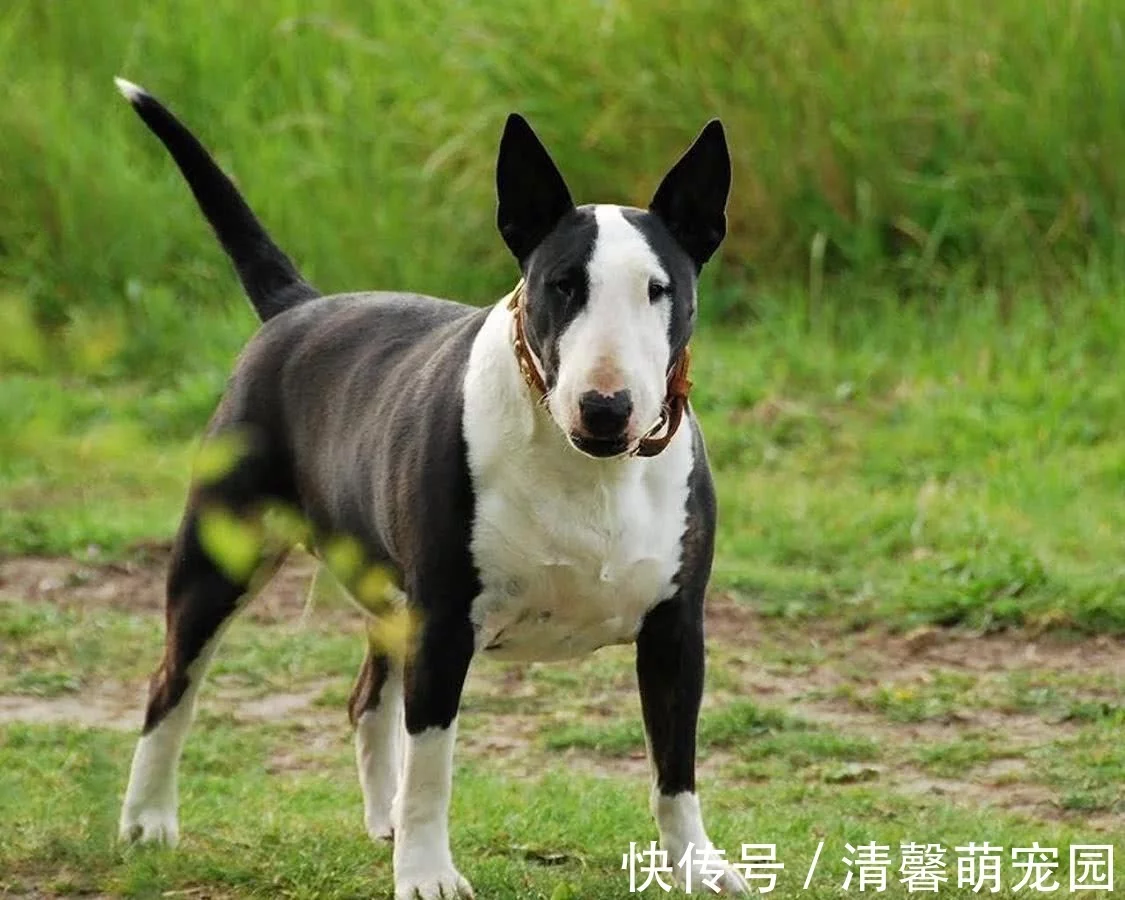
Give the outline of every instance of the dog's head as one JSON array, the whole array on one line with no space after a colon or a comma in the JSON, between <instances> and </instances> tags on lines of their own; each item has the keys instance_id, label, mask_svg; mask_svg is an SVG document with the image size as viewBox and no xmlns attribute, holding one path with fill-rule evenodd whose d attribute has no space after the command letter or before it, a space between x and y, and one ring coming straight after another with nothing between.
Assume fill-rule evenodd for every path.
<instances>
[{"instance_id":1,"label":"dog's head","mask_svg":"<svg viewBox=\"0 0 1125 900\"><path fill-rule=\"evenodd\" d=\"M665 399L669 369L690 340L696 313L696 286L699 272L721 243L726 231L725 207L730 185L730 161L723 128L718 120L711 121L663 179L647 210L609 205L575 206L562 175L525 119L511 114L501 140L497 165L498 227L519 264L525 280L526 338L542 366L550 415L576 448L592 457L617 457L636 445L657 422Z\"/></svg>"}]
</instances>

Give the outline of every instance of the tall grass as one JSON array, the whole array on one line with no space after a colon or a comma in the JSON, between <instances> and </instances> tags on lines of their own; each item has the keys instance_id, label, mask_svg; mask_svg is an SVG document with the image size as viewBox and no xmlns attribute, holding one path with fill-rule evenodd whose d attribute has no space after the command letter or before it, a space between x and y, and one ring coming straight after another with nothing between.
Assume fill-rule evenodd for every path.
<instances>
[{"instance_id":1,"label":"tall grass","mask_svg":"<svg viewBox=\"0 0 1125 900\"><path fill-rule=\"evenodd\" d=\"M1091 263L1117 271L1125 223L1125 8L1115 0L957 2L953 0L826 0L798 3L733 0L580 0L527 4L513 0L382 3L359 0L244 2L240 0L7 0L0 11L0 71L7 93L0 107L0 281L31 298L39 322L60 323L82 309L143 317L152 292L173 292L185 310L236 294L235 284L168 159L113 91L111 76L122 73L165 99L214 149L284 246L323 289L395 286L485 302L512 281L514 268L493 229L492 166L502 118L512 108L527 113L560 161L579 199L644 204L665 169L709 116L723 116L734 149L736 183L721 270L732 285L751 279L798 279L819 290L839 272L898 290L1048 279ZM743 312L746 292L731 289L716 309Z\"/></svg>"}]
</instances>

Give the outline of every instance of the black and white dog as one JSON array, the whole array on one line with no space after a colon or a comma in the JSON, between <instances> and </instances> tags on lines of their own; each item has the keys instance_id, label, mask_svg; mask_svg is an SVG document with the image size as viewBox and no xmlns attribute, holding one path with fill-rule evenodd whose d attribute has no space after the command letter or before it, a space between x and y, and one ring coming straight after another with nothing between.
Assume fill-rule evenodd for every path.
<instances>
[{"instance_id":1,"label":"black and white dog","mask_svg":"<svg viewBox=\"0 0 1125 900\"><path fill-rule=\"evenodd\" d=\"M730 164L723 128L713 120L667 174L647 210L609 205L575 206L562 176L524 118L510 115L501 138L496 174L499 230L523 275L514 293L487 310L408 293L362 293L323 297L301 277L200 143L152 95L119 78L117 86L176 161L264 323L242 354L206 433L250 435L244 454L219 480L193 483L167 582L166 645L156 672L119 822L122 839L173 844L177 839L177 769L197 691L222 630L249 594L251 579L234 578L207 554L200 536L201 512L217 503L243 517L274 501L297 507L318 535L346 535L360 544L367 559L391 571L420 624L405 662L370 646L349 705L368 832L394 841L395 895L401 899L473 896L450 853L448 819L458 707L470 660L478 650L515 661L560 659L635 640L637 674L654 780L650 804L671 864L690 846L710 848L695 789L696 729L704 676L703 600L712 562L716 504L701 432L686 402L686 351L695 320L697 275L724 238ZM718 882L727 894L749 892L735 868L726 864Z\"/></svg>"}]
</instances>

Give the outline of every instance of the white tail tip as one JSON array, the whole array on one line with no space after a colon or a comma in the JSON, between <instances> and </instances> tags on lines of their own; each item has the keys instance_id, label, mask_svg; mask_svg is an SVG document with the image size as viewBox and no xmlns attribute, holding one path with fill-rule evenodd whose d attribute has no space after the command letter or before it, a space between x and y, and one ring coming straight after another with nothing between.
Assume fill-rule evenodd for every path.
<instances>
[{"instance_id":1,"label":"white tail tip","mask_svg":"<svg viewBox=\"0 0 1125 900\"><path fill-rule=\"evenodd\" d=\"M146 95L146 91L137 85L125 79L116 76L113 81L120 92L130 103L134 103L142 97Z\"/></svg>"}]
</instances>

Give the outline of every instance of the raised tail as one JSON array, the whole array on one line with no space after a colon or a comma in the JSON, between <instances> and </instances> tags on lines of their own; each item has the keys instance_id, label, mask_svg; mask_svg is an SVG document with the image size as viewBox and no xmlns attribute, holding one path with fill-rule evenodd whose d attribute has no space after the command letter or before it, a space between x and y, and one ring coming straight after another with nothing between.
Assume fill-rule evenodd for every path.
<instances>
[{"instance_id":1,"label":"raised tail","mask_svg":"<svg viewBox=\"0 0 1125 900\"><path fill-rule=\"evenodd\" d=\"M121 78L115 78L116 85L144 122L165 146L183 174L199 206L234 265L246 292L263 322L304 301L320 296L320 292L303 279L291 261L273 241L234 185L199 141L168 109L143 89Z\"/></svg>"}]
</instances>

